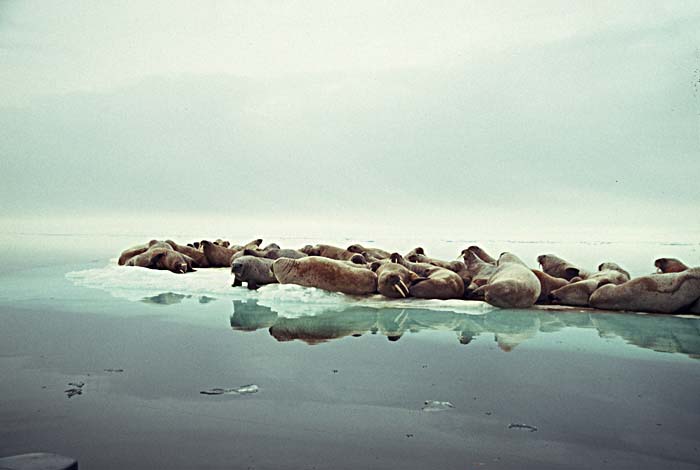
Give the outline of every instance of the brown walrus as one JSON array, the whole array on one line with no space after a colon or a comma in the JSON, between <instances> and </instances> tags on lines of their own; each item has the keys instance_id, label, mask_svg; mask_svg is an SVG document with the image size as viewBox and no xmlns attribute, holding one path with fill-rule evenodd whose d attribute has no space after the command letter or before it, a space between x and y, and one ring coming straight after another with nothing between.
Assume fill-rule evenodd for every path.
<instances>
[{"instance_id":1,"label":"brown walrus","mask_svg":"<svg viewBox=\"0 0 700 470\"><path fill-rule=\"evenodd\" d=\"M156 244L163 243L154 239L145 244L135 246L123 251L120 255L118 262L119 265L125 265L128 260L137 255L141 254L145 252Z\"/></svg>"},{"instance_id":2,"label":"brown walrus","mask_svg":"<svg viewBox=\"0 0 700 470\"><path fill-rule=\"evenodd\" d=\"M465 285L467 286L472 282L472 277L466 265L463 261L456 260L452 261L447 261L434 258L427 256L422 248L418 247L410 252L405 258L411 262L425 263L444 268L457 273L462 279Z\"/></svg>"},{"instance_id":3,"label":"brown walrus","mask_svg":"<svg viewBox=\"0 0 700 470\"><path fill-rule=\"evenodd\" d=\"M246 282L248 289L257 289L259 286L278 282L272 271L273 260L268 258L251 256L243 256L232 261L231 272L234 276L234 281L231 287L241 286L242 282Z\"/></svg>"},{"instance_id":4,"label":"brown walrus","mask_svg":"<svg viewBox=\"0 0 700 470\"><path fill-rule=\"evenodd\" d=\"M324 244L318 244L313 246L307 245L300 250L298 250L310 256L318 256L336 260L353 260L351 259L359 260L358 256L362 256L361 254L355 253L342 248ZM362 261L366 263L366 260Z\"/></svg>"},{"instance_id":5,"label":"brown walrus","mask_svg":"<svg viewBox=\"0 0 700 470\"><path fill-rule=\"evenodd\" d=\"M193 260L185 255L173 250L169 247L162 246L161 244L154 244L151 248L131 258L126 262L126 266L137 266L152 269L168 270L174 273L184 273L194 271L193 267Z\"/></svg>"},{"instance_id":6,"label":"brown walrus","mask_svg":"<svg viewBox=\"0 0 700 470\"><path fill-rule=\"evenodd\" d=\"M201 244L205 256L210 267L230 267L231 265L233 255L237 253L236 250L218 245L204 239Z\"/></svg>"},{"instance_id":7,"label":"brown walrus","mask_svg":"<svg viewBox=\"0 0 700 470\"><path fill-rule=\"evenodd\" d=\"M614 263L602 263L599 267L600 271L590 275L586 279L570 283L562 287L551 292L550 296L550 300L554 303L573 306L580 306L584 307L589 306L589 300L591 295L601 286L608 284L620 285L630 280L629 273Z\"/></svg>"},{"instance_id":8,"label":"brown walrus","mask_svg":"<svg viewBox=\"0 0 700 470\"><path fill-rule=\"evenodd\" d=\"M540 295L537 300L537 303L546 303L550 301L550 295L552 291L563 287L570 283L567 280L549 275L539 270L532 269L532 272L535 274L539 281L541 290Z\"/></svg>"},{"instance_id":9,"label":"brown walrus","mask_svg":"<svg viewBox=\"0 0 700 470\"><path fill-rule=\"evenodd\" d=\"M447 269L425 263L416 263L405 260L399 253L392 253L390 258L392 262L397 263L416 273L419 277L413 280L409 287L409 292L411 296L419 298L434 299L451 299L462 298L464 294L464 282L460 276L456 273Z\"/></svg>"},{"instance_id":10,"label":"brown walrus","mask_svg":"<svg viewBox=\"0 0 700 470\"><path fill-rule=\"evenodd\" d=\"M492 257L481 248L478 246L473 245L461 251L461 256L466 258L468 252L474 253L478 258L487 263L494 265L496 264L497 260Z\"/></svg>"},{"instance_id":11,"label":"brown walrus","mask_svg":"<svg viewBox=\"0 0 700 470\"><path fill-rule=\"evenodd\" d=\"M654 261L655 267L657 267L659 273L673 273L682 272L690 268L679 260L674 258L660 258Z\"/></svg>"},{"instance_id":12,"label":"brown walrus","mask_svg":"<svg viewBox=\"0 0 700 470\"><path fill-rule=\"evenodd\" d=\"M620 285L609 284L600 287L590 296L590 306L601 309L665 313L674 313L691 312L700 297L700 268L692 268L682 272L674 273L655 274L638 277Z\"/></svg>"},{"instance_id":13,"label":"brown walrus","mask_svg":"<svg viewBox=\"0 0 700 470\"><path fill-rule=\"evenodd\" d=\"M229 246L230 248L230 242L219 238L213 242L213 244L228 248Z\"/></svg>"},{"instance_id":14,"label":"brown walrus","mask_svg":"<svg viewBox=\"0 0 700 470\"><path fill-rule=\"evenodd\" d=\"M196 267L205 268L209 267L209 263L204 253L192 247L180 245L175 242L171 240L165 240L174 250L186 255L193 259L196 263Z\"/></svg>"},{"instance_id":15,"label":"brown walrus","mask_svg":"<svg viewBox=\"0 0 700 470\"><path fill-rule=\"evenodd\" d=\"M359 244L353 244L348 247L347 251L354 253L361 254L367 258L368 256L377 260L386 259L390 257L390 252L386 251L382 249L378 248L365 247Z\"/></svg>"},{"instance_id":16,"label":"brown walrus","mask_svg":"<svg viewBox=\"0 0 700 470\"><path fill-rule=\"evenodd\" d=\"M255 249L259 247L262 244L263 240L259 238L257 239L251 240L251 241L243 245L231 245L227 247L237 252L241 251L246 248Z\"/></svg>"},{"instance_id":17,"label":"brown walrus","mask_svg":"<svg viewBox=\"0 0 700 470\"><path fill-rule=\"evenodd\" d=\"M409 287L419 276L405 267L399 264L391 262L373 262L371 268L378 275L378 285L377 289L380 294L390 298L404 298L410 295Z\"/></svg>"},{"instance_id":18,"label":"brown walrus","mask_svg":"<svg viewBox=\"0 0 700 470\"><path fill-rule=\"evenodd\" d=\"M465 263L468 272L471 278L471 282L466 289L466 298L472 300L483 300L484 292L479 290L479 287L486 285L488 280L496 269L495 264L491 264L484 261L473 251L467 249L463 251Z\"/></svg>"},{"instance_id":19,"label":"brown walrus","mask_svg":"<svg viewBox=\"0 0 700 470\"><path fill-rule=\"evenodd\" d=\"M575 277L579 277L582 279L586 279L590 273L572 264L567 261L552 254L539 255L537 260L545 273L555 277L563 278L569 281Z\"/></svg>"},{"instance_id":20,"label":"brown walrus","mask_svg":"<svg viewBox=\"0 0 700 470\"><path fill-rule=\"evenodd\" d=\"M308 256L308 255L298 250L292 249L283 249L279 248L254 249L246 248L240 252L234 255L234 259L240 256L254 256L274 260L282 257L296 259L302 258Z\"/></svg>"},{"instance_id":21,"label":"brown walrus","mask_svg":"<svg viewBox=\"0 0 700 470\"><path fill-rule=\"evenodd\" d=\"M330 291L339 292L352 295L362 295L374 293L377 289L377 275L363 265L355 267L351 262L341 261L319 256L309 256L301 259L280 258L274 261L272 267L273 273L278 281L283 284L295 284L307 287L314 287Z\"/></svg>"},{"instance_id":22,"label":"brown walrus","mask_svg":"<svg viewBox=\"0 0 700 470\"><path fill-rule=\"evenodd\" d=\"M484 292L484 300L490 304L502 308L527 308L535 304L540 295L541 289L540 282L536 275L515 255L506 252L501 254L497 262L497 267L486 284L478 289Z\"/></svg>"}]
</instances>

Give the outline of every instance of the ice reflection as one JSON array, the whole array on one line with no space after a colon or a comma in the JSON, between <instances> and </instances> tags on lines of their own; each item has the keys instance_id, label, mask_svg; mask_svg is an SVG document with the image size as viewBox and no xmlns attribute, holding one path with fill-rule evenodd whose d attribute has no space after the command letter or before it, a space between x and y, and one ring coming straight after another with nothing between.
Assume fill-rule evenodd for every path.
<instances>
[{"instance_id":1,"label":"ice reflection","mask_svg":"<svg viewBox=\"0 0 700 470\"><path fill-rule=\"evenodd\" d=\"M398 341L406 332L415 333L425 330L453 331L458 342L468 344L479 335L492 335L500 348L507 352L539 334L547 334L570 328L596 330L601 338L620 337L630 344L658 352L681 353L693 358L700 358L700 319L658 315L643 315L616 313L596 313L523 310L494 310L481 315L468 315L451 312L414 309L351 307L341 311L329 311L316 314L290 318L281 316L267 307L261 306L254 301L244 301L233 300L233 311L230 320L233 329L247 331L268 328L271 335L279 341L300 340L312 345L349 336L359 336L367 333L385 335L389 341Z\"/></svg>"}]
</instances>

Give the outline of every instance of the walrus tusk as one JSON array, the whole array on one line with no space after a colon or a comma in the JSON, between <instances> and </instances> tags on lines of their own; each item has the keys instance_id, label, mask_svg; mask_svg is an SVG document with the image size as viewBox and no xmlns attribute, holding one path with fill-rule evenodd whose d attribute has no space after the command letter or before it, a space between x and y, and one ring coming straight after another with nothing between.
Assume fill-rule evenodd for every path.
<instances>
[{"instance_id":1,"label":"walrus tusk","mask_svg":"<svg viewBox=\"0 0 700 470\"><path fill-rule=\"evenodd\" d=\"M407 296L409 292L409 289L405 283L400 278L399 282L405 291L406 294L403 296Z\"/></svg>"},{"instance_id":2,"label":"walrus tusk","mask_svg":"<svg viewBox=\"0 0 700 470\"><path fill-rule=\"evenodd\" d=\"M395 290L397 290L400 294L401 296L405 298L406 296L406 295L403 291L399 286L398 284L394 284L393 286Z\"/></svg>"}]
</instances>

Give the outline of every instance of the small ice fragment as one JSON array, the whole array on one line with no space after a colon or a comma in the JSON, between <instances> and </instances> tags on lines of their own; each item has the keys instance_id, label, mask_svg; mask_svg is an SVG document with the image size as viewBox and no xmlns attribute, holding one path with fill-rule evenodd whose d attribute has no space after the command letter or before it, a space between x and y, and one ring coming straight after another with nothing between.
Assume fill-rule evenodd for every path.
<instances>
[{"instance_id":1,"label":"small ice fragment","mask_svg":"<svg viewBox=\"0 0 700 470\"><path fill-rule=\"evenodd\" d=\"M251 394L259 391L259 386L252 384L250 384L235 388L214 388L207 390L200 391L201 394L212 395L232 394L235 395Z\"/></svg>"},{"instance_id":2,"label":"small ice fragment","mask_svg":"<svg viewBox=\"0 0 700 470\"><path fill-rule=\"evenodd\" d=\"M515 423L511 423L508 427L508 429L522 429L530 431L528 432L533 432L538 431L538 428L535 426L525 424Z\"/></svg>"},{"instance_id":3,"label":"small ice fragment","mask_svg":"<svg viewBox=\"0 0 700 470\"><path fill-rule=\"evenodd\" d=\"M453 404L447 401L426 400L423 407L420 409L423 411L433 412L434 411L442 411L454 408Z\"/></svg>"},{"instance_id":4,"label":"small ice fragment","mask_svg":"<svg viewBox=\"0 0 700 470\"><path fill-rule=\"evenodd\" d=\"M259 387L257 385L253 384L249 384L249 385L242 386L236 389L235 390L236 393L241 394L248 394L255 393L259 391Z\"/></svg>"}]
</instances>

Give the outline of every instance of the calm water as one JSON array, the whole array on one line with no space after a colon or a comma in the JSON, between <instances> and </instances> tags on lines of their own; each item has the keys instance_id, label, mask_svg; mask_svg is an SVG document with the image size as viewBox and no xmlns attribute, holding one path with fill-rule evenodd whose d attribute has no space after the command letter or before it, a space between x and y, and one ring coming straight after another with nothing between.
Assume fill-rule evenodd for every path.
<instances>
[{"instance_id":1,"label":"calm water","mask_svg":"<svg viewBox=\"0 0 700 470\"><path fill-rule=\"evenodd\" d=\"M108 260L129 244L125 237L12 237L13 250L4 261L14 268L0 273L0 455L40 450L59 452L79 458L82 468L610 468L699 468L697 425L700 420L700 319L669 316L569 311L508 311L489 308L359 302L333 294L274 288L255 293L228 287L225 270L186 278L111 266ZM199 392L216 387L230 388L258 384L257 394L205 396ZM422 410L426 400L448 401L455 407L433 412ZM83 382L82 394L67 398L68 383ZM551 252L557 248L543 243L527 250ZM679 255L692 256L696 246L686 246ZM435 251L453 249L448 241Z\"/></svg>"}]
</instances>

